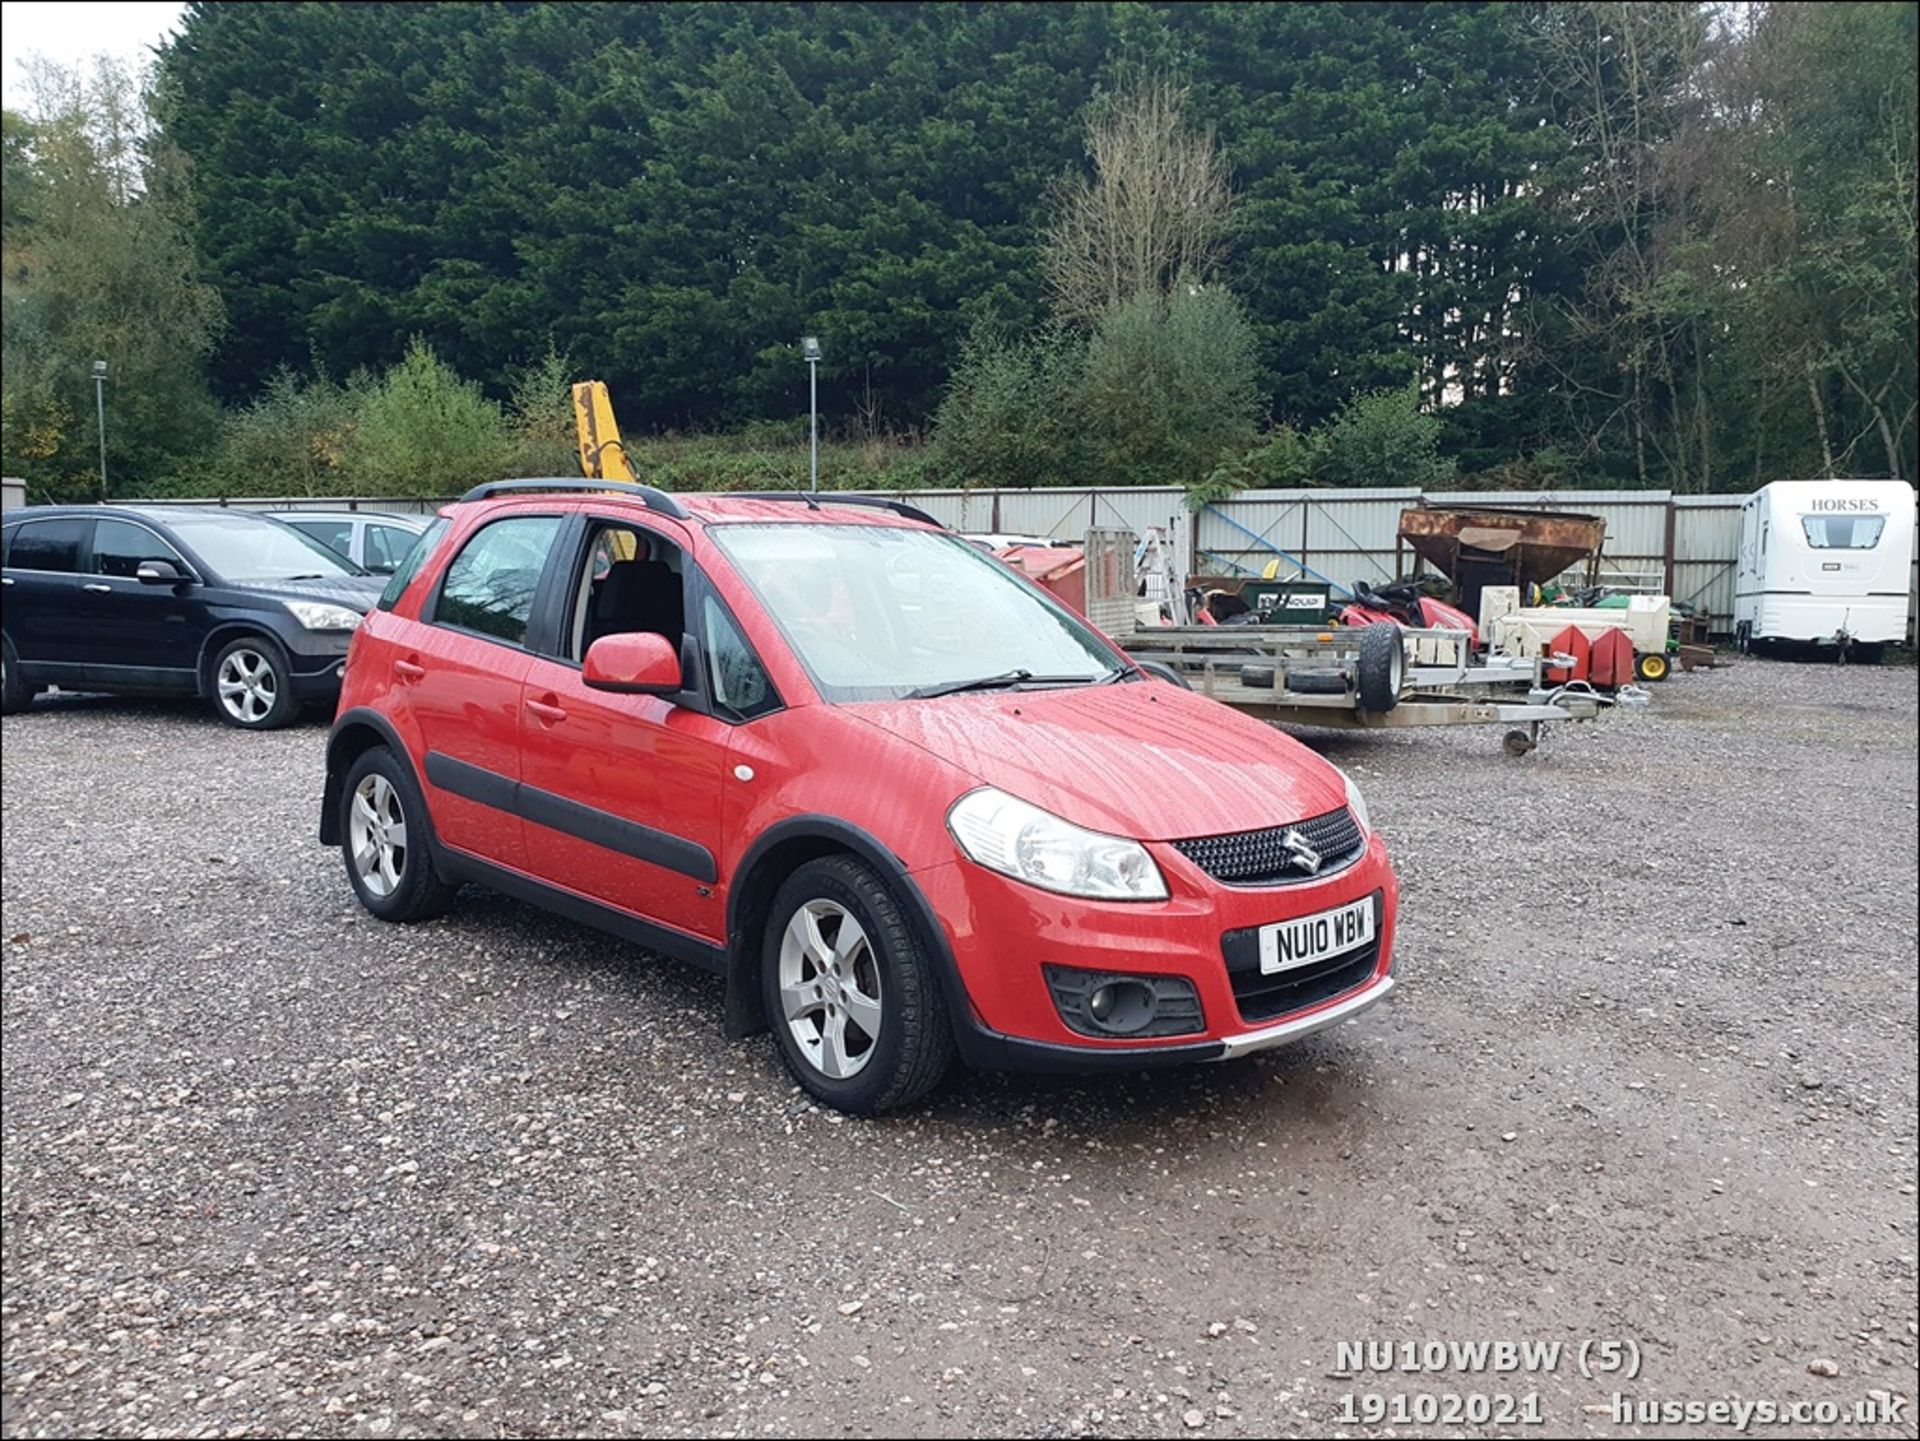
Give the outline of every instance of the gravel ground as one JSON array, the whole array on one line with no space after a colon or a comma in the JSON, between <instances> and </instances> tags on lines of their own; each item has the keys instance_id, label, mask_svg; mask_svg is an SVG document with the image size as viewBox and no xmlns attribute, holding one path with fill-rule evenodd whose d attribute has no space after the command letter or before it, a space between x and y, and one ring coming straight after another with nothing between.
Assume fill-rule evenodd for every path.
<instances>
[{"instance_id":1,"label":"gravel ground","mask_svg":"<svg viewBox=\"0 0 1920 1441\"><path fill-rule=\"evenodd\" d=\"M313 830L325 730L236 735L195 708L59 697L4 722L4 1418L7 1434L1325 1434L1345 1395L1536 1394L1550 1434L1624 1434L1603 1411L1611 1390L1649 1399L1908 1397L1907 1436L1916 1370L1916 768L1914 671L1748 663L1659 686L1654 709L1560 731L1525 761L1503 757L1495 730L1310 738L1361 778L1405 883L1397 995L1339 1030L1250 1062L1097 1082L961 1074L914 1112L864 1124L819 1111L785 1081L768 1040L722 1041L718 982L478 891L441 922L400 929L364 917ZM1340 1341L1563 1341L1570 1352L1544 1375L1341 1375ZM1642 1369L1631 1384L1582 1378L1572 1354L1586 1340L1637 1342Z\"/></svg>"}]
</instances>

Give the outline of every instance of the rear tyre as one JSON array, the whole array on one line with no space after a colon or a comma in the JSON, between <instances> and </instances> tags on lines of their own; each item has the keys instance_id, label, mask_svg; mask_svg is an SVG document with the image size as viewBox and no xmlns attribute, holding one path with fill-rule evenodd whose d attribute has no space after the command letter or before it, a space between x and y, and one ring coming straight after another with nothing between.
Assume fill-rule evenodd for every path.
<instances>
[{"instance_id":1,"label":"rear tyre","mask_svg":"<svg viewBox=\"0 0 1920 1441\"><path fill-rule=\"evenodd\" d=\"M0 714L15 714L26 710L30 704L33 692L26 684L20 670L11 642L0 638Z\"/></svg>"},{"instance_id":2,"label":"rear tyre","mask_svg":"<svg viewBox=\"0 0 1920 1441\"><path fill-rule=\"evenodd\" d=\"M1405 658L1402 634L1399 626L1389 621L1367 625L1361 632L1356 669L1359 709L1378 714L1385 714L1397 707L1404 676Z\"/></svg>"},{"instance_id":3,"label":"rear tyre","mask_svg":"<svg viewBox=\"0 0 1920 1441\"><path fill-rule=\"evenodd\" d=\"M1670 663L1665 653L1650 652L1640 654L1636 659L1635 667L1638 678L1643 681L1650 682L1664 681L1670 674Z\"/></svg>"},{"instance_id":4,"label":"rear tyre","mask_svg":"<svg viewBox=\"0 0 1920 1441\"><path fill-rule=\"evenodd\" d=\"M292 693L290 668L281 649L263 636L244 636L225 645L213 662L213 701L216 712L224 723L246 730L268 730L287 726L298 716L300 708Z\"/></svg>"},{"instance_id":5,"label":"rear tyre","mask_svg":"<svg viewBox=\"0 0 1920 1441\"><path fill-rule=\"evenodd\" d=\"M803 1090L827 1106L866 1117L913 1102L931 1090L948 1071L955 1050L944 998L933 963L892 891L870 867L848 855L816 858L798 868L776 893L762 943L763 1004L784 1063Z\"/></svg>"},{"instance_id":6,"label":"rear tyre","mask_svg":"<svg viewBox=\"0 0 1920 1441\"><path fill-rule=\"evenodd\" d=\"M434 918L447 910L458 892L436 875L431 861L425 803L406 766L385 746L374 746L359 756L348 771L341 792L339 827L342 852L350 884L364 908L382 920L404 923Z\"/></svg>"}]
</instances>

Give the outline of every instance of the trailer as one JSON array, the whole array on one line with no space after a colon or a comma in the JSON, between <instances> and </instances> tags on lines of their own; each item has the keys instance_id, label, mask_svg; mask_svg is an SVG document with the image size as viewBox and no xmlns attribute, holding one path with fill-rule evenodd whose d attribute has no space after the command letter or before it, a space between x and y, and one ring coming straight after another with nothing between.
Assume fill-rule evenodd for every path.
<instances>
[{"instance_id":1,"label":"trailer","mask_svg":"<svg viewBox=\"0 0 1920 1441\"><path fill-rule=\"evenodd\" d=\"M1915 491L1906 481L1832 479L1772 482L1748 498L1743 507L1735 576L1735 642L1742 651L1780 641L1829 648L1842 660L1853 654L1876 661L1884 646L1905 640L1915 532Z\"/></svg>"},{"instance_id":2,"label":"trailer","mask_svg":"<svg viewBox=\"0 0 1920 1441\"><path fill-rule=\"evenodd\" d=\"M1542 677L1549 657L1479 656L1466 630L1405 627L1389 622L1366 626L1261 624L1203 625L1146 623L1141 619L1134 565L1135 537L1125 530L1090 530L1086 538L1086 615L1141 665L1176 683L1267 721L1293 725L1374 729L1467 724L1508 725L1504 743L1510 754L1523 755L1536 747L1546 722L1594 718L1607 700L1583 684L1551 686Z\"/></svg>"}]
</instances>

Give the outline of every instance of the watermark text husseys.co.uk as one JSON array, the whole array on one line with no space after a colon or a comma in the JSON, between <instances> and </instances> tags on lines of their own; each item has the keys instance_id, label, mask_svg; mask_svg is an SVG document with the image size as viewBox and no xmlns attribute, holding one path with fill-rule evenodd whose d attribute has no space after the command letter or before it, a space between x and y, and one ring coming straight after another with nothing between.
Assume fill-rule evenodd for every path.
<instances>
[{"instance_id":1,"label":"watermark text husseys.co.uk","mask_svg":"<svg viewBox=\"0 0 1920 1441\"><path fill-rule=\"evenodd\" d=\"M1693 1401L1635 1398L1616 1392L1610 1397L1610 1419L1614 1425L1725 1425L1741 1432L1760 1427L1854 1426L1870 1427L1900 1425L1908 1413L1907 1399L1879 1393L1855 1400L1774 1401L1769 1399Z\"/></svg>"}]
</instances>

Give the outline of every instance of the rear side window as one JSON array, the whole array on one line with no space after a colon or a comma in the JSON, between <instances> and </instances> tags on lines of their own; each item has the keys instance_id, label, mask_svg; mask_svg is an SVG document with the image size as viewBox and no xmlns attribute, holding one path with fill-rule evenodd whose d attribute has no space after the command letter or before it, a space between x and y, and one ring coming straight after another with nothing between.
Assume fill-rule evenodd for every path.
<instances>
[{"instance_id":1,"label":"rear side window","mask_svg":"<svg viewBox=\"0 0 1920 1441\"><path fill-rule=\"evenodd\" d=\"M351 523L345 520L333 521L294 520L287 522L343 557L351 558Z\"/></svg>"},{"instance_id":2,"label":"rear side window","mask_svg":"<svg viewBox=\"0 0 1920 1441\"><path fill-rule=\"evenodd\" d=\"M148 560L166 560L186 570L186 564L175 549L146 527L120 520L104 518L96 521L88 568L93 574L134 578L141 563Z\"/></svg>"},{"instance_id":3,"label":"rear side window","mask_svg":"<svg viewBox=\"0 0 1920 1441\"><path fill-rule=\"evenodd\" d=\"M562 518L555 516L515 517L493 522L479 529L450 564L435 609L434 622L471 631L518 646L524 646L537 587L560 528Z\"/></svg>"},{"instance_id":4,"label":"rear side window","mask_svg":"<svg viewBox=\"0 0 1920 1441\"><path fill-rule=\"evenodd\" d=\"M1870 549L1876 546L1884 527L1884 516L1870 514L1817 513L1802 515L1801 520L1803 529L1811 546L1817 549Z\"/></svg>"},{"instance_id":5,"label":"rear side window","mask_svg":"<svg viewBox=\"0 0 1920 1441\"><path fill-rule=\"evenodd\" d=\"M375 524L366 527L363 566L376 571L391 572L405 559L416 537L416 532L399 527Z\"/></svg>"},{"instance_id":6,"label":"rear side window","mask_svg":"<svg viewBox=\"0 0 1920 1441\"><path fill-rule=\"evenodd\" d=\"M437 517L417 538L396 567L377 603L378 608L391 611L448 528L448 521Z\"/></svg>"},{"instance_id":7,"label":"rear side window","mask_svg":"<svg viewBox=\"0 0 1920 1441\"><path fill-rule=\"evenodd\" d=\"M14 533L5 563L11 568L60 573L78 573L81 569L81 549L92 520L78 518L23 521Z\"/></svg>"}]
</instances>

